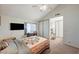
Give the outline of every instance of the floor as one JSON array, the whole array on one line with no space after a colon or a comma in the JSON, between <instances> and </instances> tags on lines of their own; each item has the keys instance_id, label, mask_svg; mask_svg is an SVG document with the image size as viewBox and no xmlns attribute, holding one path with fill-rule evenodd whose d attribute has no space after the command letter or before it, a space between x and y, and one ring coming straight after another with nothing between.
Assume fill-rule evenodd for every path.
<instances>
[{"instance_id":1,"label":"floor","mask_svg":"<svg viewBox=\"0 0 79 59\"><path fill-rule=\"evenodd\" d=\"M53 40L50 40L50 49L46 49L42 54L78 54L79 52L79 48L74 48L76 47L69 46L63 43L63 39L61 38L57 38ZM18 49L18 53L21 54L27 54L26 48L23 47L20 41L16 41L17 43Z\"/></svg>"},{"instance_id":2,"label":"floor","mask_svg":"<svg viewBox=\"0 0 79 59\"><path fill-rule=\"evenodd\" d=\"M79 49L74 47L69 46L63 43L63 39L61 38L57 38L54 40L50 40L50 49L45 50L43 53L44 54L78 54L79 53Z\"/></svg>"}]
</instances>

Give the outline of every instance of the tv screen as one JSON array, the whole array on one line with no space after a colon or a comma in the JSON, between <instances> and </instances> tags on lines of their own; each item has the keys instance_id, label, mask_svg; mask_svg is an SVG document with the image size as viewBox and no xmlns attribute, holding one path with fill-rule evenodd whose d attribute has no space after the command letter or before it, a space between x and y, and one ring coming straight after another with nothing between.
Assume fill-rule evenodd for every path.
<instances>
[{"instance_id":1,"label":"tv screen","mask_svg":"<svg viewBox=\"0 0 79 59\"><path fill-rule=\"evenodd\" d=\"M24 24L16 23L10 23L10 30L24 30Z\"/></svg>"}]
</instances>

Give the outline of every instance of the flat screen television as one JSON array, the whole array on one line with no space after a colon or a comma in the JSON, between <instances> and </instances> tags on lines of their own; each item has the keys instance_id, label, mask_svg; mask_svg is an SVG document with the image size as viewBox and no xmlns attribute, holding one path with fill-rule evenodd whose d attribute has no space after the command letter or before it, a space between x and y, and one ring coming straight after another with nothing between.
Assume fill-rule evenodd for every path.
<instances>
[{"instance_id":1,"label":"flat screen television","mask_svg":"<svg viewBox=\"0 0 79 59\"><path fill-rule=\"evenodd\" d=\"M24 24L16 23L10 23L10 30L24 30Z\"/></svg>"}]
</instances>

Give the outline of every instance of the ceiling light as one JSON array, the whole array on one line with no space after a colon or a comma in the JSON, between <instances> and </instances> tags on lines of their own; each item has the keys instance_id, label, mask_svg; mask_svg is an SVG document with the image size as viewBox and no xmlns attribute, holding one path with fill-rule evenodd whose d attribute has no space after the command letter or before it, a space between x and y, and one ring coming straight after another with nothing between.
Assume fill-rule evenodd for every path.
<instances>
[{"instance_id":1,"label":"ceiling light","mask_svg":"<svg viewBox=\"0 0 79 59\"><path fill-rule=\"evenodd\" d=\"M47 5L43 5L41 6L40 7L41 12L42 11L46 11L47 9Z\"/></svg>"}]
</instances>

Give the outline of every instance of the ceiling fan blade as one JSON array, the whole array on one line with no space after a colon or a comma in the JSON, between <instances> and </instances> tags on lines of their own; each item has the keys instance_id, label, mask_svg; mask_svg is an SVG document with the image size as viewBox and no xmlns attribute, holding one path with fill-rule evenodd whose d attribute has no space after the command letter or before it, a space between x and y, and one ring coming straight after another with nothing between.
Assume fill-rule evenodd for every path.
<instances>
[{"instance_id":1,"label":"ceiling fan blade","mask_svg":"<svg viewBox=\"0 0 79 59\"><path fill-rule=\"evenodd\" d=\"M37 5L33 5L32 7L39 7Z\"/></svg>"},{"instance_id":2,"label":"ceiling fan blade","mask_svg":"<svg viewBox=\"0 0 79 59\"><path fill-rule=\"evenodd\" d=\"M43 6L43 4L41 5L34 5L31 7L39 7Z\"/></svg>"}]
</instances>

